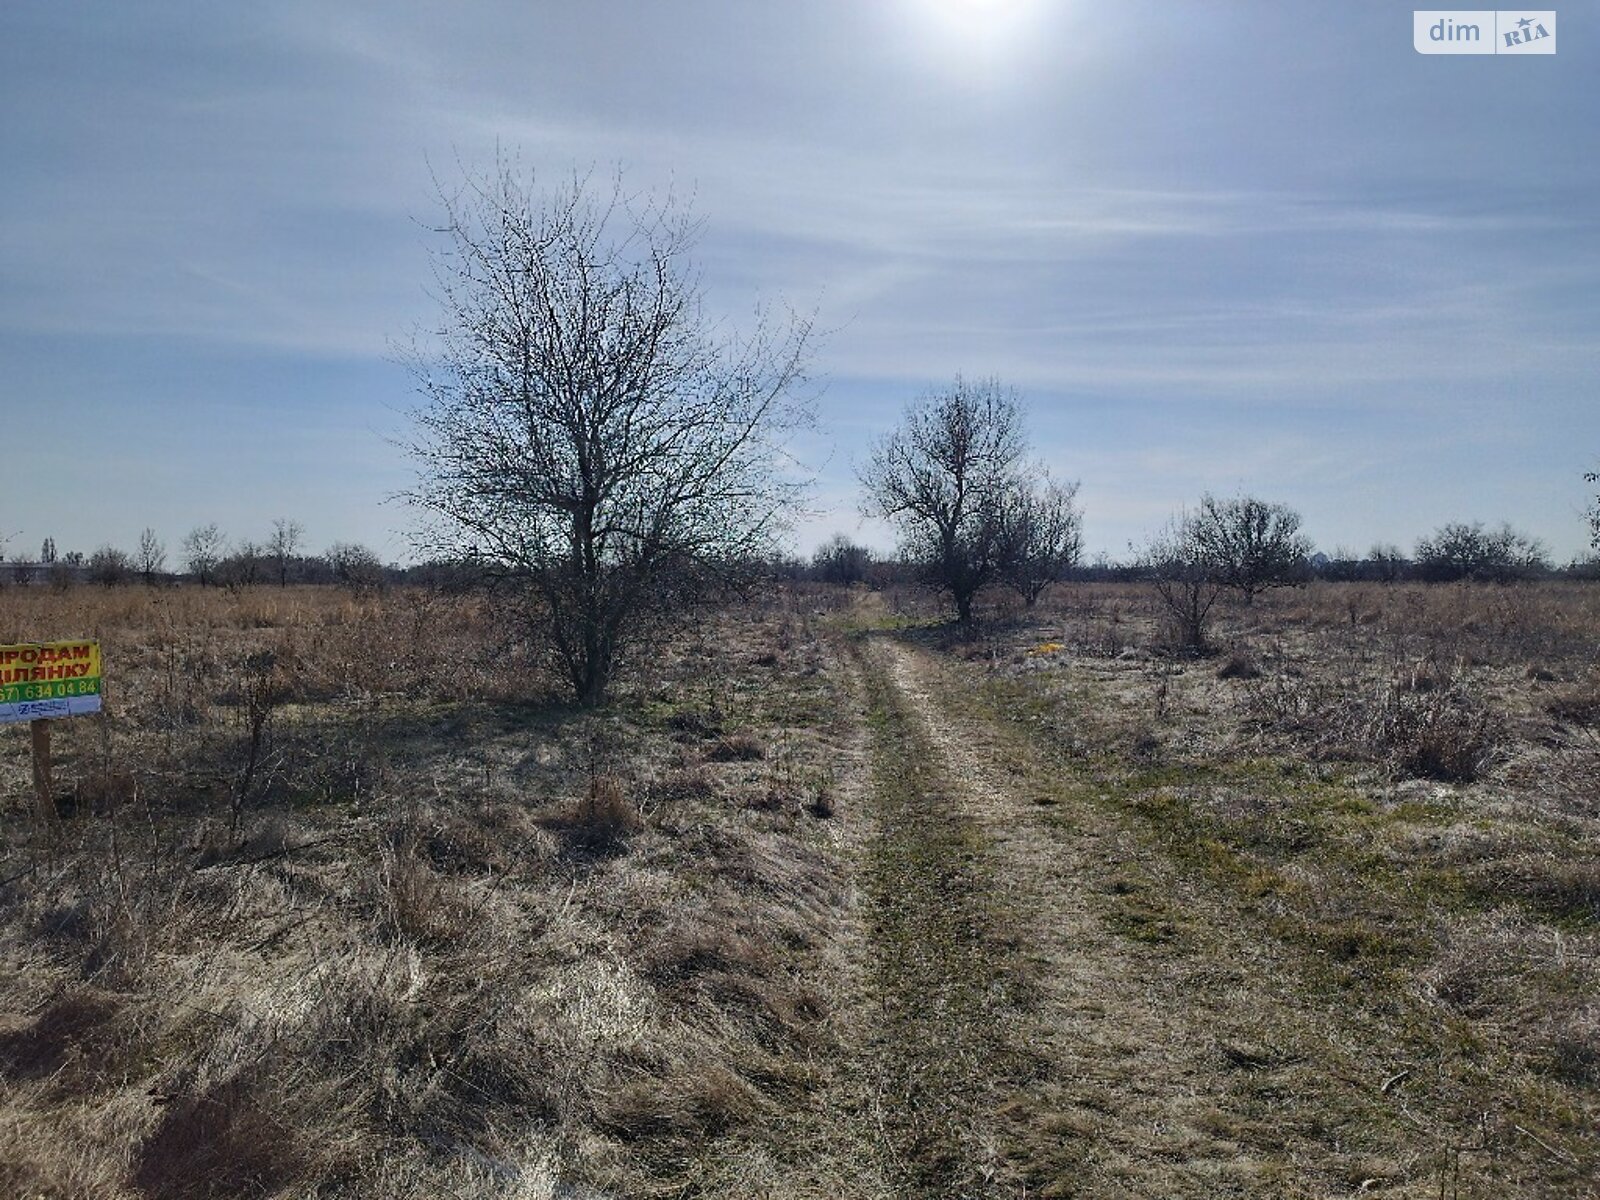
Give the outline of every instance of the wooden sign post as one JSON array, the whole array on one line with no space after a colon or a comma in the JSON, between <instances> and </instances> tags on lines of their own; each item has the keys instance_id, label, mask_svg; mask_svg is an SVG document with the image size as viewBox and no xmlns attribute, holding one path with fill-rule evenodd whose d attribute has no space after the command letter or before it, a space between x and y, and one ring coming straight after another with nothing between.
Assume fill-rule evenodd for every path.
<instances>
[{"instance_id":1,"label":"wooden sign post","mask_svg":"<svg viewBox=\"0 0 1600 1200\"><path fill-rule=\"evenodd\" d=\"M57 815L53 798L50 737L52 723L58 719L101 712L102 708L101 650L97 641L82 640L51 643L0 646L0 723L30 723L34 790L40 820L53 821Z\"/></svg>"},{"instance_id":2,"label":"wooden sign post","mask_svg":"<svg viewBox=\"0 0 1600 1200\"><path fill-rule=\"evenodd\" d=\"M45 719L30 721L33 777L37 811L41 820L48 823L57 817L53 796L50 739L50 721Z\"/></svg>"}]
</instances>

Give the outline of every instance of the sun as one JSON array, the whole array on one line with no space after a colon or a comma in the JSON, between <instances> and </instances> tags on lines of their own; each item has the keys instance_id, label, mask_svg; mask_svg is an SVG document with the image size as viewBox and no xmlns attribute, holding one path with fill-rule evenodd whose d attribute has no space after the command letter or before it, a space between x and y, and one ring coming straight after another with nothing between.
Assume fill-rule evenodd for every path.
<instances>
[{"instance_id":1,"label":"sun","mask_svg":"<svg viewBox=\"0 0 1600 1200\"><path fill-rule=\"evenodd\" d=\"M937 57L974 66L1000 66L1026 48L1028 36L1036 27L1048 0L901 0L906 23Z\"/></svg>"}]
</instances>

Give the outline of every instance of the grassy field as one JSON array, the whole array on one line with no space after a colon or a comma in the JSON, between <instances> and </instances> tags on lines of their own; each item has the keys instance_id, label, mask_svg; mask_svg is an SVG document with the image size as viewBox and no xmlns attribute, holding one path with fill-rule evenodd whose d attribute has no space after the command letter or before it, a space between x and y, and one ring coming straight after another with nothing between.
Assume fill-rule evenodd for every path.
<instances>
[{"instance_id":1,"label":"grassy field","mask_svg":"<svg viewBox=\"0 0 1600 1200\"><path fill-rule=\"evenodd\" d=\"M58 823L34 817L25 731L0 729L0 1195L26 1197L1238 1196L1583 1197L1600 1194L1600 590L1552 583L1522 588L1320 585L1220 610L1211 658L1174 656L1144 592L1116 585L1058 585L1035 609L995 608L975 640L956 639L921 595L791 587L715 615L649 649L606 710L565 708L515 627L480 599L404 589L363 597L328 589L8 589L0 593L0 642L94 635L104 644L109 714L56 726Z\"/></svg>"}]
</instances>

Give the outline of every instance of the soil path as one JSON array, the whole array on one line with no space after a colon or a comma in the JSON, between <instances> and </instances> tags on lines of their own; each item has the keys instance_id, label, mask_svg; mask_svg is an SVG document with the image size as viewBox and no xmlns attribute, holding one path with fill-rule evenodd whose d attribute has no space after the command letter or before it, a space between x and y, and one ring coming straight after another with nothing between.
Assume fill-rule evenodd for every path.
<instances>
[{"instance_id":1,"label":"soil path","mask_svg":"<svg viewBox=\"0 0 1600 1200\"><path fill-rule=\"evenodd\" d=\"M1218 898L1198 893L1102 809L1048 788L1047 768L953 699L968 682L957 665L889 637L872 637L857 651L869 701L876 833L865 853L880 1070L880 1121L894 1180L906 1196L1432 1196L1438 1188L1421 1166L1430 1139L1346 1050L1336 1012L1307 1001L1285 968Z\"/></svg>"}]
</instances>

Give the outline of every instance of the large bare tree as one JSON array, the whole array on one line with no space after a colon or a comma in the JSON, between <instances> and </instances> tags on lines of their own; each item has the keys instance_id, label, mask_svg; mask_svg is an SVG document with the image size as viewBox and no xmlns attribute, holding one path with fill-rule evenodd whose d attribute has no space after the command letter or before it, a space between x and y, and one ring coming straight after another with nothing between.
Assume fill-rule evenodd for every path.
<instances>
[{"instance_id":1,"label":"large bare tree","mask_svg":"<svg viewBox=\"0 0 1600 1200\"><path fill-rule=\"evenodd\" d=\"M765 554L797 495L783 439L808 413L798 397L811 323L758 312L752 332L740 338L707 316L690 256L698 225L674 202L637 201L616 180L603 189L582 178L543 194L516 169L502 164L490 178L473 180L444 200L447 249L436 258L436 288L443 312L436 346L418 348L411 359L424 398L412 447L421 475L409 498L433 517L427 540L432 550L462 557L530 589L532 616L581 704L598 704L627 652L657 618L683 611L732 565Z\"/></svg>"},{"instance_id":2,"label":"large bare tree","mask_svg":"<svg viewBox=\"0 0 1600 1200\"><path fill-rule=\"evenodd\" d=\"M1200 560L1208 566L1216 582L1237 592L1250 605L1258 593L1303 582L1307 576L1307 561L1313 550L1310 540L1299 532L1300 515L1287 506L1244 495L1225 500L1206 493L1197 512L1189 518L1188 538L1192 539Z\"/></svg>"},{"instance_id":3,"label":"large bare tree","mask_svg":"<svg viewBox=\"0 0 1600 1200\"><path fill-rule=\"evenodd\" d=\"M958 378L950 388L928 393L908 408L899 427L876 445L859 478L864 490L863 512L892 521L898 527L902 554L917 567L931 585L950 594L963 627L972 626L974 600L982 587L998 579L1010 560L1008 510L1026 484L1025 439L1020 405L1015 393L994 380L971 382Z\"/></svg>"}]
</instances>

